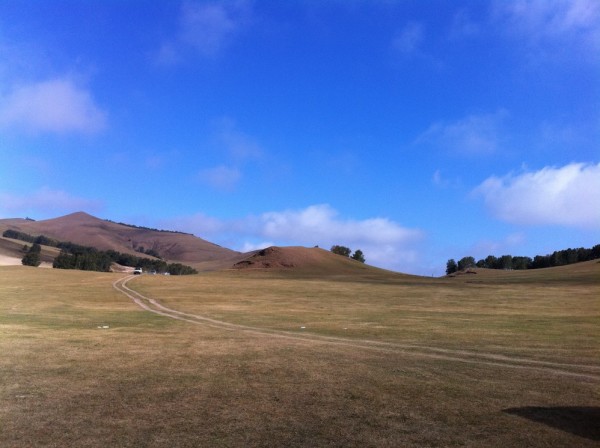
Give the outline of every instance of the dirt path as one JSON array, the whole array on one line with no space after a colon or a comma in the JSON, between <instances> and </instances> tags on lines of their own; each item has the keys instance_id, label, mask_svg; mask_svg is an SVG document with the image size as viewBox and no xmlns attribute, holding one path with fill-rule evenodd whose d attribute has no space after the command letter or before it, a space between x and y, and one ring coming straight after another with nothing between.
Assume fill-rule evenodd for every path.
<instances>
[{"instance_id":1,"label":"dirt path","mask_svg":"<svg viewBox=\"0 0 600 448\"><path fill-rule=\"evenodd\" d=\"M125 295L144 310L163 316L191 323L229 331L241 331L253 334L314 343L331 344L355 348L400 353L407 355L459 362L515 369L535 370L547 373L596 381L600 381L600 366L561 363L528 359L491 353L484 353L465 350L456 350L427 346L395 343L389 342L326 336L308 333L301 334L287 331L253 327L221 321L198 315L183 312L166 307L161 304L156 300L145 296L133 290L127 286L128 282L136 277L129 275L118 280L113 283L114 288Z\"/></svg>"}]
</instances>

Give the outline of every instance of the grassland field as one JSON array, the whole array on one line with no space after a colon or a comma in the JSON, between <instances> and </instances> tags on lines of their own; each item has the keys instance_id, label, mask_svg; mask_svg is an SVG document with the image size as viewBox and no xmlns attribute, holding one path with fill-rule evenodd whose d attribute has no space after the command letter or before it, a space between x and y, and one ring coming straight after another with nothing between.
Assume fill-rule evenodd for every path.
<instances>
[{"instance_id":1,"label":"grassland field","mask_svg":"<svg viewBox=\"0 0 600 448\"><path fill-rule=\"evenodd\" d=\"M151 300L186 317L186 322L144 310L116 287L123 275L8 266L0 268L0 447L218 447L245 446L338 447L537 446L591 447L600 445L600 263L588 262L561 268L518 272L486 271L451 278L437 279L368 271L360 275L318 275L289 271L226 271L184 277L143 275L125 283L148 305ZM205 318L224 325L209 325Z\"/></svg>"}]
</instances>

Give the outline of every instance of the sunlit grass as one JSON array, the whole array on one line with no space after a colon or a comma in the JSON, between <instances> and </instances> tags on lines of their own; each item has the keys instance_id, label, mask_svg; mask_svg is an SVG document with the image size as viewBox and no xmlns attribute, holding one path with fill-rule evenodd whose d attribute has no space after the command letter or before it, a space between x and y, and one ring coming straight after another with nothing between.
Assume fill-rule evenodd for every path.
<instances>
[{"instance_id":1,"label":"sunlit grass","mask_svg":"<svg viewBox=\"0 0 600 448\"><path fill-rule=\"evenodd\" d=\"M165 277L147 276L130 283L132 287L179 310L243 325L280 330L309 332L360 339L372 339L484 351L492 349L513 354L520 353L551 359L561 350L561 358L568 356L572 362L591 362L597 359L600 336L600 285L578 284L571 282L546 282L546 271L534 282L526 277L517 282L509 274L508 281L501 282L506 273L479 276L477 284L465 279L429 279L382 275L377 280L348 277L342 280L296 278L285 275L240 275L234 272L209 274L179 279ZM600 264L595 269L600 273Z\"/></svg>"},{"instance_id":2,"label":"sunlit grass","mask_svg":"<svg viewBox=\"0 0 600 448\"><path fill-rule=\"evenodd\" d=\"M0 269L0 447L61 446L94 447L310 446L411 447L434 446L597 446L593 430L581 435L507 413L506 409L549 408L560 406L600 407L598 381L561 375L547 370L523 369L426 357L413 353L387 352L306 340L284 339L181 322L144 311L111 286L121 275L13 267ZM484 284L466 283L466 279L353 278L322 279L266 274L224 273L186 277L142 276L128 284L172 307L249 325L301 332L299 325L316 334L340 335L353 340L365 338L505 353L532 354L558 362L583 361L598 364L597 302L598 284L591 280L583 286L566 280L553 286L529 280L505 281L491 276Z\"/></svg>"}]
</instances>

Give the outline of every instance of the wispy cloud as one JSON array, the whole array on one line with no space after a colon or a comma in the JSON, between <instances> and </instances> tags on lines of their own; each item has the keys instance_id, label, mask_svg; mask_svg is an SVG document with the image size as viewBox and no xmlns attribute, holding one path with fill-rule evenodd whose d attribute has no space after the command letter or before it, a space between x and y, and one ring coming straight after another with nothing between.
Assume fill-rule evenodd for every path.
<instances>
[{"instance_id":1,"label":"wispy cloud","mask_svg":"<svg viewBox=\"0 0 600 448\"><path fill-rule=\"evenodd\" d=\"M7 217L17 217L27 215L31 215L36 216L40 213L52 217L67 213L84 210L89 212L93 212L101 210L103 206L101 201L75 196L63 190L57 190L47 187L43 187L38 190L30 193L20 195L12 193L0 192L0 215Z\"/></svg>"},{"instance_id":2,"label":"wispy cloud","mask_svg":"<svg viewBox=\"0 0 600 448\"><path fill-rule=\"evenodd\" d=\"M219 156L226 161L218 166L206 167L200 170L198 175L198 179L207 185L217 190L224 191L233 191L243 177L243 171L246 166L254 161L261 159L264 155L264 151L260 144L252 137L238 129L234 121L228 118L223 118L214 122L213 125L214 130L211 142L219 153Z\"/></svg>"},{"instance_id":3,"label":"wispy cloud","mask_svg":"<svg viewBox=\"0 0 600 448\"><path fill-rule=\"evenodd\" d=\"M35 133L41 132L46 133L95 133L105 128L107 123L107 114L98 107L91 93L87 90L75 84L72 80L64 78L57 78L41 82L17 86L0 99L0 127L9 128L16 128Z\"/></svg>"},{"instance_id":4,"label":"wispy cloud","mask_svg":"<svg viewBox=\"0 0 600 448\"><path fill-rule=\"evenodd\" d=\"M169 219L164 219L159 222L161 228L171 228L183 231L190 232L202 237L213 236L227 232L228 227L225 221L200 213L187 216L182 216Z\"/></svg>"},{"instance_id":5,"label":"wispy cloud","mask_svg":"<svg viewBox=\"0 0 600 448\"><path fill-rule=\"evenodd\" d=\"M555 56L559 51L561 55L566 55L573 50L582 50L587 51L600 49L600 3L595 0L521 0L508 2L500 0L495 2L494 17L507 32L518 37L528 45L529 49L539 54L543 48L552 48L551 55ZM592 63L594 58L590 55Z\"/></svg>"},{"instance_id":6,"label":"wispy cloud","mask_svg":"<svg viewBox=\"0 0 600 448\"><path fill-rule=\"evenodd\" d=\"M473 19L467 9L462 9L454 14L452 21L450 32L450 36L454 38L458 38L471 37L479 34L481 30L481 25Z\"/></svg>"},{"instance_id":7,"label":"wispy cloud","mask_svg":"<svg viewBox=\"0 0 600 448\"><path fill-rule=\"evenodd\" d=\"M223 165L214 167L204 169L199 172L198 176L200 180L214 189L222 191L233 191L243 175L237 167L230 167Z\"/></svg>"},{"instance_id":8,"label":"wispy cloud","mask_svg":"<svg viewBox=\"0 0 600 448\"><path fill-rule=\"evenodd\" d=\"M249 21L251 16L250 2L243 0L227 1L203 3L187 1L182 4L179 20L179 26L177 34L173 39L163 42L159 50L158 59L159 63L170 64L179 62L186 53L190 50L203 57L213 57L219 54L226 48Z\"/></svg>"},{"instance_id":9,"label":"wispy cloud","mask_svg":"<svg viewBox=\"0 0 600 448\"><path fill-rule=\"evenodd\" d=\"M471 115L453 122L441 121L434 123L416 139L416 144L429 144L446 151L458 154L477 156L486 155L494 153L500 148L502 124L508 114L504 109L493 114Z\"/></svg>"},{"instance_id":10,"label":"wispy cloud","mask_svg":"<svg viewBox=\"0 0 600 448\"><path fill-rule=\"evenodd\" d=\"M405 55L411 55L420 52L420 47L424 38L424 28L422 24L417 22L410 22L403 27L397 34L392 41L392 45L395 50Z\"/></svg>"},{"instance_id":11,"label":"wispy cloud","mask_svg":"<svg viewBox=\"0 0 600 448\"><path fill-rule=\"evenodd\" d=\"M507 222L525 225L554 225L572 227L600 229L600 195L600 164L572 163L559 168L547 167L535 172L525 172L517 175L509 174L503 177L493 176L487 179L473 191L475 195L483 198L485 204L496 218Z\"/></svg>"},{"instance_id":12,"label":"wispy cloud","mask_svg":"<svg viewBox=\"0 0 600 448\"><path fill-rule=\"evenodd\" d=\"M447 178L441 170L437 169L434 173L432 177L432 182L436 187L441 188L456 188L460 186L461 182L459 178Z\"/></svg>"},{"instance_id":13,"label":"wispy cloud","mask_svg":"<svg viewBox=\"0 0 600 448\"><path fill-rule=\"evenodd\" d=\"M214 122L214 136L215 142L220 149L236 162L243 162L249 160L262 158L264 151L261 146L254 138L238 129L235 121L229 118L222 118Z\"/></svg>"}]
</instances>

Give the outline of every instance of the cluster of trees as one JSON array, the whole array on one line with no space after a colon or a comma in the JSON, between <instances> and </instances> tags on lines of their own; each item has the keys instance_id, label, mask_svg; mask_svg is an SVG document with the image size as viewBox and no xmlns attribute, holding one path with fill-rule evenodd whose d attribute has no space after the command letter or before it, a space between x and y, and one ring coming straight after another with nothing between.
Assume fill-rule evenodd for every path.
<instances>
[{"instance_id":1,"label":"cluster of trees","mask_svg":"<svg viewBox=\"0 0 600 448\"><path fill-rule=\"evenodd\" d=\"M142 268L145 271L153 271L157 273L163 273L167 272L172 275L182 275L197 274L198 271L189 266L178 263L168 263L163 260L138 257L134 255L121 253L113 250L101 251L91 247L80 246L72 243L68 243L70 248L62 250L59 256L54 259L53 268L91 270L108 272L112 263L117 263L123 266L136 267Z\"/></svg>"},{"instance_id":2,"label":"cluster of trees","mask_svg":"<svg viewBox=\"0 0 600 448\"><path fill-rule=\"evenodd\" d=\"M172 275L187 275L196 274L199 272L193 268L189 266L178 263L172 263L167 266L167 268L166 272L167 272Z\"/></svg>"},{"instance_id":3,"label":"cluster of trees","mask_svg":"<svg viewBox=\"0 0 600 448\"><path fill-rule=\"evenodd\" d=\"M23 248L26 252L25 256L21 260L23 265L28 266L33 266L38 267L41 263L41 245L33 243L30 247L24 246Z\"/></svg>"},{"instance_id":4,"label":"cluster of trees","mask_svg":"<svg viewBox=\"0 0 600 448\"><path fill-rule=\"evenodd\" d=\"M7 229L9 230L4 231L2 236L8 238L15 239L26 242L57 247L58 241L47 237L43 235L37 236L33 236L23 232Z\"/></svg>"},{"instance_id":5,"label":"cluster of trees","mask_svg":"<svg viewBox=\"0 0 600 448\"><path fill-rule=\"evenodd\" d=\"M70 249L62 249L59 255L54 259L53 268L62 269L74 269L90 271L94 271L109 272L113 261L105 252L99 251L95 248L79 246L80 247L73 247Z\"/></svg>"},{"instance_id":6,"label":"cluster of trees","mask_svg":"<svg viewBox=\"0 0 600 448\"><path fill-rule=\"evenodd\" d=\"M335 254L350 258L365 264L365 260L366 262L363 252L359 249L357 250L351 255L352 252L350 248L343 246L337 245L331 246L331 252L335 253Z\"/></svg>"},{"instance_id":7,"label":"cluster of trees","mask_svg":"<svg viewBox=\"0 0 600 448\"><path fill-rule=\"evenodd\" d=\"M197 274L198 271L189 266L178 263L169 264L161 259L152 259L118 252L113 250L101 251L95 248L84 246L69 242L62 242L47 237L43 235L35 236L12 230L7 230L3 233L4 237L22 240L33 244L21 262L33 266L39 266L40 262L39 258L41 249L40 245L44 245L61 248L61 252L54 260L52 267L62 269L73 269L108 272L113 262L124 266L139 267L146 271L155 271L159 273L167 272L173 275L180 275ZM150 255L147 250L143 252Z\"/></svg>"},{"instance_id":8,"label":"cluster of trees","mask_svg":"<svg viewBox=\"0 0 600 448\"><path fill-rule=\"evenodd\" d=\"M463 257L457 262L453 259L448 260L446 267L446 274L451 274L455 272L464 270L475 267L493 269L516 270L535 269L566 265L600 258L600 244L590 248L583 248L559 250L547 255L537 255L533 258L524 256L517 256L505 255L498 257L491 255L477 261L471 256Z\"/></svg>"}]
</instances>

